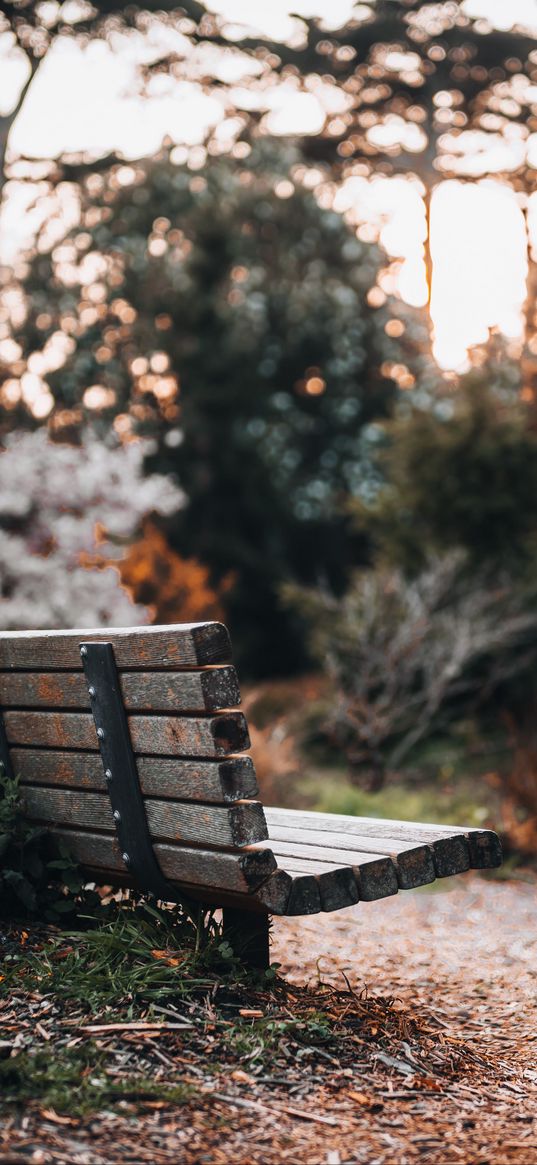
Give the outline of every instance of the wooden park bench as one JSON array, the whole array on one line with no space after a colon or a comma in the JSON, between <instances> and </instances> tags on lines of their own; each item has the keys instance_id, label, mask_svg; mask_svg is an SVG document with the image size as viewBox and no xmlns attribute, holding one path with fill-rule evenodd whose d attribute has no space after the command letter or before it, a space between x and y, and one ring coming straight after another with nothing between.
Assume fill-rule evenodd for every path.
<instances>
[{"instance_id":1,"label":"wooden park bench","mask_svg":"<svg viewBox=\"0 0 537 1165\"><path fill-rule=\"evenodd\" d=\"M54 837L64 842L92 880L144 889L164 901L181 900L181 894L208 906L223 907L224 932L247 962L268 966L268 916L313 914L378 899L474 868L495 867L502 861L499 840L492 831L268 808L255 799L258 791L253 761L243 753L250 745L245 717L237 708L241 699L227 630L221 623L206 623L96 631L0 632L0 703L4 721L0 734L0 759L20 781L28 818L46 825Z\"/></svg>"}]
</instances>

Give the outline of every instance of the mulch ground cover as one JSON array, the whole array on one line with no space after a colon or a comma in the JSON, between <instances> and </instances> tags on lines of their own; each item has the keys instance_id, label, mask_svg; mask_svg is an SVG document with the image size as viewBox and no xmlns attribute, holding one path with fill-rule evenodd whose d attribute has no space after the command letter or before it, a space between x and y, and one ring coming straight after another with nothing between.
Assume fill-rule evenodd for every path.
<instances>
[{"instance_id":1,"label":"mulch ground cover","mask_svg":"<svg viewBox=\"0 0 537 1165\"><path fill-rule=\"evenodd\" d=\"M240 982L209 974L187 992L145 1005L133 996L110 1008L83 993L78 1000L61 991L61 966L73 958L73 941L62 935L39 974L39 955L52 936L48 927L5 931L2 946L12 978L0 1002L0 1161L90 1165L144 1162L205 1165L290 1162L312 1165L400 1165L416 1161L438 1165L535 1165L537 1158L537 888L534 881L504 883L470 876L444 885L444 892L418 892L323 917L275 921L272 957L280 963L284 981ZM154 962L182 975L176 950L154 950Z\"/></svg>"}]
</instances>

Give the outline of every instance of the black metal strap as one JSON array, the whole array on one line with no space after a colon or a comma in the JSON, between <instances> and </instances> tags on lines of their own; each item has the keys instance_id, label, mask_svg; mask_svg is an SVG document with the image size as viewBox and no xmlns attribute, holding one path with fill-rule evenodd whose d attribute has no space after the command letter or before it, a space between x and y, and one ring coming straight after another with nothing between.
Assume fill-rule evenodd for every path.
<instances>
[{"instance_id":1,"label":"black metal strap","mask_svg":"<svg viewBox=\"0 0 537 1165\"><path fill-rule=\"evenodd\" d=\"M87 683L103 766L123 862L141 888L166 901L178 901L178 890L164 877L156 859L151 839L122 697L112 643L88 642L80 644L80 653Z\"/></svg>"},{"instance_id":2,"label":"black metal strap","mask_svg":"<svg viewBox=\"0 0 537 1165\"><path fill-rule=\"evenodd\" d=\"M2 713L0 709L0 761L3 765L6 778L9 780L14 780L14 772L9 751L8 742Z\"/></svg>"}]
</instances>

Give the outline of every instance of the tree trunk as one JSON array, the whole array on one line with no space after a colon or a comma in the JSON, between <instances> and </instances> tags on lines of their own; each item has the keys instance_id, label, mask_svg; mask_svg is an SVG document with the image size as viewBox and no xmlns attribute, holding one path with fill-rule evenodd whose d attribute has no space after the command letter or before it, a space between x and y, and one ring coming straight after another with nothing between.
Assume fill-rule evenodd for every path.
<instances>
[{"instance_id":1,"label":"tree trunk","mask_svg":"<svg viewBox=\"0 0 537 1165\"><path fill-rule=\"evenodd\" d=\"M31 85L37 73L43 57L39 59L33 58L29 60L30 74L22 88L14 108L9 114L0 116L0 200L7 180L6 168L10 134L14 124L22 108Z\"/></svg>"}]
</instances>

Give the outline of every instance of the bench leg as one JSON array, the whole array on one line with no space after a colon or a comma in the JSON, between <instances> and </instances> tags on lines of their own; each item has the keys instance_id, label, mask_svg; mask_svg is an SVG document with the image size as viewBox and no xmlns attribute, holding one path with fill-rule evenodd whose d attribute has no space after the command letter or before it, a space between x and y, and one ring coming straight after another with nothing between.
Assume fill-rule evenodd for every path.
<instances>
[{"instance_id":1,"label":"bench leg","mask_svg":"<svg viewBox=\"0 0 537 1165\"><path fill-rule=\"evenodd\" d=\"M228 941L234 952L245 965L262 970L269 968L269 918L268 914L249 912L230 907L223 907L223 937Z\"/></svg>"}]
</instances>

